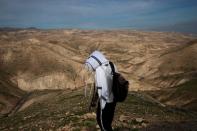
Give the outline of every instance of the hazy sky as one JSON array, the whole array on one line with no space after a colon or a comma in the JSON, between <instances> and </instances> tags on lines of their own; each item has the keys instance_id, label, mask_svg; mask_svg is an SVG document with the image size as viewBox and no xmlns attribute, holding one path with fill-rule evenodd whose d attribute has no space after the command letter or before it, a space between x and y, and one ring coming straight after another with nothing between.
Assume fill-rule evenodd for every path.
<instances>
[{"instance_id":1,"label":"hazy sky","mask_svg":"<svg viewBox=\"0 0 197 131\"><path fill-rule=\"evenodd\" d=\"M10 26L13 27L27 27L50 28L83 28L87 29L122 28L147 29L151 29L155 28L173 26L186 25L190 27L191 26L187 24L191 24L193 28L197 25L197 0L0 0L0 27Z\"/></svg>"}]
</instances>

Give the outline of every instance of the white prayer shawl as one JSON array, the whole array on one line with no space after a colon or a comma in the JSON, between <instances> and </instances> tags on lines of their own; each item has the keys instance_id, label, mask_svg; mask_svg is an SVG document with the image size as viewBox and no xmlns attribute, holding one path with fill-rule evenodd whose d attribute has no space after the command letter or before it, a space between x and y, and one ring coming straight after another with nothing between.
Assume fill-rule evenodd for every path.
<instances>
[{"instance_id":1,"label":"white prayer shawl","mask_svg":"<svg viewBox=\"0 0 197 131\"><path fill-rule=\"evenodd\" d=\"M86 61L86 67L90 69L88 70L92 70L95 71L95 82L98 92L99 97L100 99L101 107L103 110L106 104L107 103L109 103L113 102L113 98L114 98L112 91L112 83L113 79L112 72L109 62L102 53L98 51L94 51ZM100 62L98 62L99 59ZM98 60L96 60L97 58ZM96 56L96 59L95 58ZM116 68L115 69L116 71Z\"/></svg>"}]
</instances>

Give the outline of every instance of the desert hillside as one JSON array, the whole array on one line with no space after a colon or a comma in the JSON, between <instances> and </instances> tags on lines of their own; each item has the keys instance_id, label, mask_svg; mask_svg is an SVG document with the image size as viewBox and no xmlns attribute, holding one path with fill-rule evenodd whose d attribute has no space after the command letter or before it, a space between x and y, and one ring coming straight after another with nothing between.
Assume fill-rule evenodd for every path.
<instances>
[{"instance_id":1,"label":"desert hillside","mask_svg":"<svg viewBox=\"0 0 197 131\"><path fill-rule=\"evenodd\" d=\"M62 29L57 30L23 29L5 29L1 28L0 33L0 114L12 117L5 120L11 121L15 119L12 115L25 109L25 113L34 107L35 101L44 99L48 100L58 95L59 90L67 90L71 91L80 90L85 87L85 79L89 84L93 82L84 70L84 63L89 54L95 50L99 50L105 54L107 58L116 64L119 71L130 81L130 92L138 91L141 95L147 95L162 105L174 106L188 110L197 111L197 85L196 81L197 77L197 38L196 36L170 32L150 32L130 30L82 30L70 29L66 30ZM37 94L33 92L42 91L46 93ZM2 129L9 127L6 123Z\"/></svg>"},{"instance_id":2,"label":"desert hillside","mask_svg":"<svg viewBox=\"0 0 197 131\"><path fill-rule=\"evenodd\" d=\"M1 67L0 69L12 74L12 79L15 79L15 83L22 89L27 91L37 89L59 89L79 87L82 81L80 75L83 68L83 64L85 60L92 51L97 50L103 51L105 55L118 66L119 71L123 73L128 79L134 81L131 90L147 90L177 86L191 79L195 78L197 65L197 58L195 55L197 51L197 42L196 38L191 36L175 33L148 32L130 31L95 31L73 30L44 30L28 29L30 30L0 31L0 45ZM147 86L139 86L144 84Z\"/></svg>"}]
</instances>

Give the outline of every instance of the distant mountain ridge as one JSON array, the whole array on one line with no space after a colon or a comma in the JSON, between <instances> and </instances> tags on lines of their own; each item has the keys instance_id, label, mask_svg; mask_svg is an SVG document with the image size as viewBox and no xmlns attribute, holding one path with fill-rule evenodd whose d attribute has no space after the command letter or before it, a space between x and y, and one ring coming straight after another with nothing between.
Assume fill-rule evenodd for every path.
<instances>
[{"instance_id":1,"label":"distant mountain ridge","mask_svg":"<svg viewBox=\"0 0 197 131\"><path fill-rule=\"evenodd\" d=\"M0 31L13 31L26 30L38 30L38 28L34 27L21 28L17 27L0 27Z\"/></svg>"},{"instance_id":2,"label":"distant mountain ridge","mask_svg":"<svg viewBox=\"0 0 197 131\"><path fill-rule=\"evenodd\" d=\"M194 34L197 35L197 29L196 31L197 27L197 20L193 20L195 21L191 21L179 23L172 25L167 26L163 26L155 28L151 29L153 30L158 31L163 31L174 32L178 32L190 34Z\"/></svg>"}]
</instances>

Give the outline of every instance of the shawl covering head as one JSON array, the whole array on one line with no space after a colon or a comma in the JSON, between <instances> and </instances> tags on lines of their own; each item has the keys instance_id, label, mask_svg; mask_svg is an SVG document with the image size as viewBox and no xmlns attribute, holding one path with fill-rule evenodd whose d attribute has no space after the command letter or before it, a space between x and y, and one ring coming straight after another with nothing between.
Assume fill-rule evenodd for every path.
<instances>
[{"instance_id":1,"label":"shawl covering head","mask_svg":"<svg viewBox=\"0 0 197 131\"><path fill-rule=\"evenodd\" d=\"M95 71L97 67L98 67L104 63L108 62L108 61L103 54L99 51L94 51L88 58L85 63L85 67L90 71Z\"/></svg>"}]
</instances>

